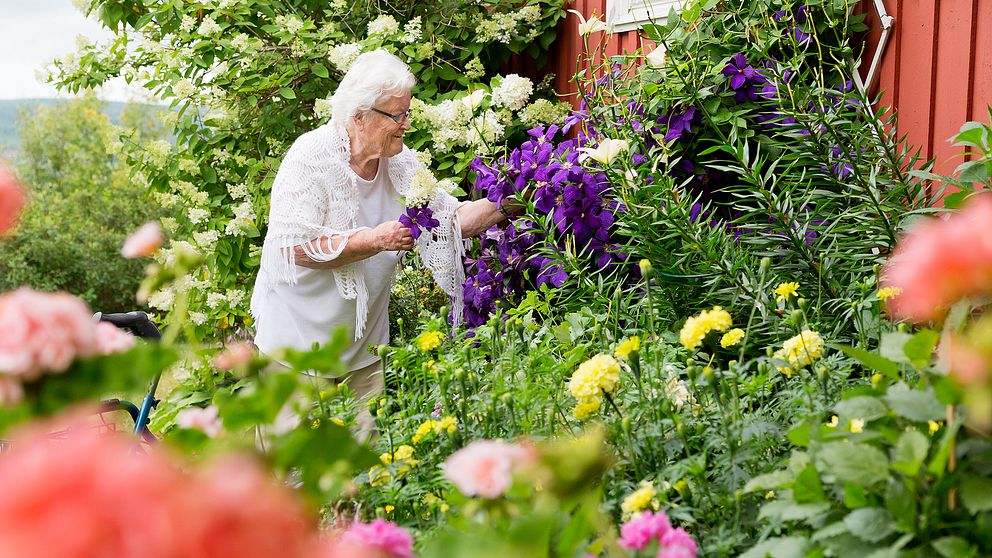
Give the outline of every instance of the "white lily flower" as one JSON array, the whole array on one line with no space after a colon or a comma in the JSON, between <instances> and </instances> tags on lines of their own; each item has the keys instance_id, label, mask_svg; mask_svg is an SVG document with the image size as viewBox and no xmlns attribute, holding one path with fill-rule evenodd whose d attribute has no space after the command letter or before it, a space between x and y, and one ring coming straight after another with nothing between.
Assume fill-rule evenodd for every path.
<instances>
[{"instance_id":1,"label":"white lily flower","mask_svg":"<svg viewBox=\"0 0 992 558\"><path fill-rule=\"evenodd\" d=\"M576 10L569 10L567 11L573 13L579 18L580 22L578 27L579 35L586 36L593 33L608 30L607 24L595 16L592 17L587 21L582 14Z\"/></svg>"},{"instance_id":2,"label":"white lily flower","mask_svg":"<svg viewBox=\"0 0 992 558\"><path fill-rule=\"evenodd\" d=\"M486 94L486 90L479 89L461 98L461 102L472 111L474 112L481 104L485 98Z\"/></svg>"},{"instance_id":3,"label":"white lily flower","mask_svg":"<svg viewBox=\"0 0 992 558\"><path fill-rule=\"evenodd\" d=\"M660 69L660 68L664 68L666 56L666 51L664 45L660 44L653 50L645 56L647 63L652 67Z\"/></svg>"},{"instance_id":4,"label":"white lily flower","mask_svg":"<svg viewBox=\"0 0 992 558\"><path fill-rule=\"evenodd\" d=\"M622 152L629 151L629 145L627 141L618 139L607 138L602 140L596 148L583 147L578 149L582 153L579 158L580 162L584 162L586 159L591 158L603 165L608 165Z\"/></svg>"}]
</instances>

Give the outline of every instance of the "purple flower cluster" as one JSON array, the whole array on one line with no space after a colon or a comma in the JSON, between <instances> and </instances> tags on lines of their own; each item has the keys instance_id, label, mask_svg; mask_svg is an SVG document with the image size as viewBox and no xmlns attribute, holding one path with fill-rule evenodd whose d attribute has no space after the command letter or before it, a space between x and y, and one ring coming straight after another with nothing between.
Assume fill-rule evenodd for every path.
<instances>
[{"instance_id":1,"label":"purple flower cluster","mask_svg":"<svg viewBox=\"0 0 992 558\"><path fill-rule=\"evenodd\" d=\"M433 213L431 209L425 205L425 206L410 207L406 208L406 212L399 217L398 222L411 229L411 234L415 240L419 238L423 231L431 231L440 225L439 221L433 217Z\"/></svg>"},{"instance_id":2,"label":"purple flower cluster","mask_svg":"<svg viewBox=\"0 0 992 558\"><path fill-rule=\"evenodd\" d=\"M801 45L805 45L810 42L811 36L801 28L806 24L808 10L806 5L799 5L793 14L792 20L788 25L788 33ZM776 22L781 22L789 18L789 14L786 8L775 12L773 16Z\"/></svg>"},{"instance_id":3,"label":"purple flower cluster","mask_svg":"<svg viewBox=\"0 0 992 558\"><path fill-rule=\"evenodd\" d=\"M549 217L549 230L542 230L537 223L526 219L517 219L504 229L495 226L482 234L481 255L467 262L467 279L463 289L466 322L472 327L484 323L495 308L495 301L502 297L523 295L527 289L547 285L560 288L568 278L567 272L553 260L536 254L535 243L549 244L562 251L568 243L598 269L609 269L626 259L615 240L612 230L617 214L626 208L610 199L611 187L604 173L590 173L580 165L578 148L583 139L565 139L558 126L535 128L527 132L531 138L491 166L478 158L470 166L476 174L475 188L486 193L486 198L497 204L508 196L523 195L532 199L537 211Z\"/></svg>"},{"instance_id":4,"label":"purple flower cluster","mask_svg":"<svg viewBox=\"0 0 992 558\"><path fill-rule=\"evenodd\" d=\"M758 89L767 83L765 76L751 65L743 53L736 53L720 73L728 78L729 84L734 93L734 99L738 102L754 101L759 98Z\"/></svg>"}]
</instances>

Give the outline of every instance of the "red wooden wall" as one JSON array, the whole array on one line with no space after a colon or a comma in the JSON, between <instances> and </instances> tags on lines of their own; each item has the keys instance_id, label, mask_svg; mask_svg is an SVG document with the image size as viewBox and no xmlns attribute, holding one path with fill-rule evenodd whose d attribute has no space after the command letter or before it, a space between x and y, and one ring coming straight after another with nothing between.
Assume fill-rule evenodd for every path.
<instances>
[{"instance_id":1,"label":"red wooden wall","mask_svg":"<svg viewBox=\"0 0 992 558\"><path fill-rule=\"evenodd\" d=\"M962 149L953 147L945 140L956 133L962 123L969 120L989 121L988 106L992 104L992 0L883 0L888 14L895 18L872 94L882 93L881 103L898 111L898 133L907 135L908 144L919 149L924 158L936 158L936 172L949 173L961 162ZM550 70L556 73L556 89L575 103L575 87L569 80L576 70L576 60L582 49L582 39L578 34L578 19L570 12L559 25L558 38L552 47ZM865 40L862 75L866 75L880 34L880 23L871 1L862 1L860 9L869 14L867 22L871 29ZM653 47L634 32L614 34L608 41L606 55L634 52L643 47L648 51ZM568 7L589 17L595 14L604 19L606 0L574 0ZM596 47L606 34L601 33L591 36L591 47Z\"/></svg>"}]
</instances>

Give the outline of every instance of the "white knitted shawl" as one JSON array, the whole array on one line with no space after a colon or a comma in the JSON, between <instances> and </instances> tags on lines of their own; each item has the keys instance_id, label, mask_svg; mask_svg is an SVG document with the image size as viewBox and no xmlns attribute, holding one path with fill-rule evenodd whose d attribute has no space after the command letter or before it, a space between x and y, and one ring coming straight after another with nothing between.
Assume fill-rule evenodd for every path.
<instances>
[{"instance_id":1,"label":"white knitted shawl","mask_svg":"<svg viewBox=\"0 0 992 558\"><path fill-rule=\"evenodd\" d=\"M368 227L357 227L358 197L357 175L350 166L350 141L346 131L333 121L299 137L288 151L278 171L272 187L268 230L263 245L260 268L251 303L251 312L257 321L261 298L276 284L296 284L298 271L295 259L295 247L300 246L311 260L322 262L333 260L344 250L351 235ZM440 225L432 231L423 233L416 242L421 259L431 271L435 281L452 299L453 319L456 326L461 322L462 288L465 278L463 264L464 247L456 211L460 204L453 196L440 192L429 205ZM362 260L332 269L339 294L345 300L357 299L355 339L360 339L364 331L368 314L368 297ZM401 153L388 159L388 175L396 191L402 196L406 195L420 163L405 145ZM322 249L319 238L336 236L343 239L329 251Z\"/></svg>"}]
</instances>

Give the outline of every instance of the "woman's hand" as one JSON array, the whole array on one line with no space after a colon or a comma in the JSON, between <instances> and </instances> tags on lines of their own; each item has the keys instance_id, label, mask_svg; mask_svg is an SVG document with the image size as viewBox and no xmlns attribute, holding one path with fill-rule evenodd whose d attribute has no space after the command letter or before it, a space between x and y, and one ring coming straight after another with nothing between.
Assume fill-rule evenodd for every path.
<instances>
[{"instance_id":1,"label":"woman's hand","mask_svg":"<svg viewBox=\"0 0 992 558\"><path fill-rule=\"evenodd\" d=\"M388 221L379 225L372 230L374 246L380 251L401 250L409 250L413 248L414 244L414 240L411 233L410 228L405 226L398 221Z\"/></svg>"}]
</instances>

